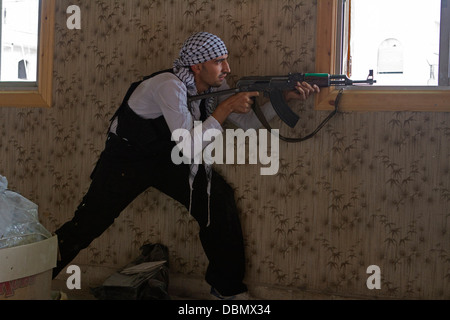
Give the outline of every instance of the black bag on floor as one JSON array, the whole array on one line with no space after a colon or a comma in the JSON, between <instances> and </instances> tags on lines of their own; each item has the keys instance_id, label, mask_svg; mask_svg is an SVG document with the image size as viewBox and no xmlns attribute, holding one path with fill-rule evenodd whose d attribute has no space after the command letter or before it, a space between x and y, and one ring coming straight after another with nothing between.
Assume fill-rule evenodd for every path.
<instances>
[{"instance_id":1,"label":"black bag on floor","mask_svg":"<svg viewBox=\"0 0 450 320\"><path fill-rule=\"evenodd\" d=\"M169 277L169 263L168 248L161 244L148 244L141 247L141 255L120 271L113 274L99 287L90 289L92 293L98 300L171 300L168 293Z\"/></svg>"}]
</instances>

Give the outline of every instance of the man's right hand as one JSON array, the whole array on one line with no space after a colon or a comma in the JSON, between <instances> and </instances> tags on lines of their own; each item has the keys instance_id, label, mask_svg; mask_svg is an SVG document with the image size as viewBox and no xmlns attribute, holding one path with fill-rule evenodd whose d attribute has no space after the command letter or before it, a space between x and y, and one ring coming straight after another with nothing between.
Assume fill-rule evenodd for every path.
<instances>
[{"instance_id":1,"label":"man's right hand","mask_svg":"<svg viewBox=\"0 0 450 320\"><path fill-rule=\"evenodd\" d=\"M250 112L252 108L251 109L253 102L255 101L251 98L259 96L259 92L256 91L252 92L241 92L233 95L219 104L215 110L212 115L221 124L223 124L228 116L232 113L246 114Z\"/></svg>"}]
</instances>

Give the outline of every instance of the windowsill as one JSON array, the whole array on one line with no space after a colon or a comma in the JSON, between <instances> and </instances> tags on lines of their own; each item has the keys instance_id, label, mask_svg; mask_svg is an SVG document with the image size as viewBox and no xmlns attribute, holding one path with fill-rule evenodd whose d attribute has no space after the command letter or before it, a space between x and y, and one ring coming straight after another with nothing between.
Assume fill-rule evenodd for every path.
<instances>
[{"instance_id":1,"label":"windowsill","mask_svg":"<svg viewBox=\"0 0 450 320\"><path fill-rule=\"evenodd\" d=\"M360 85L362 86L351 86L345 87L345 90L351 90L356 91L360 90L381 91L419 91L417 90L424 91L450 91L450 86L386 86L380 85L368 86L364 86ZM338 87L335 88L338 89Z\"/></svg>"},{"instance_id":2,"label":"windowsill","mask_svg":"<svg viewBox=\"0 0 450 320\"><path fill-rule=\"evenodd\" d=\"M28 90L24 88L19 90L9 91L0 91L0 97L1 101L0 106L3 107L37 107L48 108L52 102L50 100L45 98L45 95L41 93L35 88L31 88Z\"/></svg>"},{"instance_id":3,"label":"windowsill","mask_svg":"<svg viewBox=\"0 0 450 320\"><path fill-rule=\"evenodd\" d=\"M36 91L38 90L38 86L36 82L0 82L0 94L5 92L9 92L32 91Z\"/></svg>"},{"instance_id":4,"label":"windowsill","mask_svg":"<svg viewBox=\"0 0 450 320\"><path fill-rule=\"evenodd\" d=\"M344 87L345 92L342 97L340 107L340 111L396 111L450 112L450 87L390 87L377 86L375 87ZM321 93L316 96L316 110L330 110L334 108L334 102L338 93L341 88L325 88Z\"/></svg>"}]
</instances>

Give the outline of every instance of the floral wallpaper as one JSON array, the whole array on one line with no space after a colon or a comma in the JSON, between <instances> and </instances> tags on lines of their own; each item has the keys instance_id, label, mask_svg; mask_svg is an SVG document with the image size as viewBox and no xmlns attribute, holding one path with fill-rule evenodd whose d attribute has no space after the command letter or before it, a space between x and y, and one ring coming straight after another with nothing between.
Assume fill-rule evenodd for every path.
<instances>
[{"instance_id":1,"label":"floral wallpaper","mask_svg":"<svg viewBox=\"0 0 450 320\"><path fill-rule=\"evenodd\" d=\"M274 176L260 176L258 165L217 165L216 169L234 186L243 225L247 254L247 282L250 288L260 285L336 296L361 298L450 299L450 114L423 112L349 112L337 114L315 138L299 144L280 143L281 170ZM38 204L41 222L52 232L71 217L89 184L89 175L104 145L109 120L121 101L130 83L144 76L171 66L185 38L197 31L210 31L224 39L230 52L231 84L243 76L315 71L316 0L80 0L76 1L56 0L53 104L51 108L0 108L0 173L8 178L10 188ZM101 280L135 258L142 244L159 242L169 246L171 273L187 276L203 276L207 263L198 238L196 222L179 203L150 188L131 204L108 230L77 257L74 263L88 267ZM273 120L272 125L286 135L304 135L314 130L328 112L315 111L312 100L291 106L302 118L293 130L278 120ZM79 5L81 14L81 30L68 30L66 8L71 5ZM369 289L366 282L371 275L366 269L374 264L381 270L381 289Z\"/></svg>"}]
</instances>

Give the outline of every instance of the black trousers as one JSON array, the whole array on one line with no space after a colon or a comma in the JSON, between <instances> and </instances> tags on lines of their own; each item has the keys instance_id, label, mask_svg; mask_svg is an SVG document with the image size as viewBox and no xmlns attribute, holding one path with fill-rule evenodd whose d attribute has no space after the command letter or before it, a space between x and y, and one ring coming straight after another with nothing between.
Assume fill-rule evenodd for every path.
<instances>
[{"instance_id":1,"label":"black trousers","mask_svg":"<svg viewBox=\"0 0 450 320\"><path fill-rule=\"evenodd\" d=\"M72 261L82 249L87 248L92 241L103 233L132 201L149 187L154 187L189 208L190 200L190 189L188 181L189 165L174 165L170 157L170 151L153 157L145 155L115 135L110 134L105 147L91 176L92 182L89 189L76 211L73 218L56 231L59 242L60 260L53 272L54 278ZM199 238L209 262L206 274L206 281L223 295L234 295L248 290L243 282L245 270L245 258L242 231L234 196L234 191L220 175L213 171L211 187L210 210L211 222L208 228L208 197L206 192L207 182L203 167L200 167L194 182L191 213L200 226Z\"/></svg>"}]
</instances>

